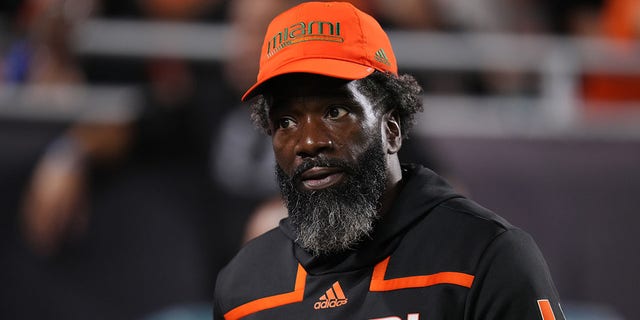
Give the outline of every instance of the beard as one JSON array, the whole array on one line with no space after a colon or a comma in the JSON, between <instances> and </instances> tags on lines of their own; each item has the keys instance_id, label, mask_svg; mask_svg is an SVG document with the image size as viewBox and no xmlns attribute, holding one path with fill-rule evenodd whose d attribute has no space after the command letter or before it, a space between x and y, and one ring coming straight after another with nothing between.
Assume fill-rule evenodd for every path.
<instances>
[{"instance_id":1,"label":"beard","mask_svg":"<svg viewBox=\"0 0 640 320\"><path fill-rule=\"evenodd\" d=\"M276 175L289 215L290 222L294 229L297 244L308 252L315 256L339 253L353 249L356 245L369 236L379 215L387 180L386 171L385 153L382 147L382 140L379 134L369 148L358 157L356 164L337 159L315 158L305 162L297 168L292 177L287 176L280 167L276 164ZM300 182L300 174L309 168L316 167L339 167L346 173L345 181L321 190L301 190L296 187Z\"/></svg>"}]
</instances>

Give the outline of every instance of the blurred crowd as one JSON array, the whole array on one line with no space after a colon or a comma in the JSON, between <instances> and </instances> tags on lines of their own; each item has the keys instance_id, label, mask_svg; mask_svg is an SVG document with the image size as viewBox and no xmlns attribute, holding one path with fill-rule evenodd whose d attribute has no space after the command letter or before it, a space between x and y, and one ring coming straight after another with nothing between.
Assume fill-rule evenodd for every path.
<instances>
[{"instance_id":1,"label":"blurred crowd","mask_svg":"<svg viewBox=\"0 0 640 320\"><path fill-rule=\"evenodd\" d=\"M278 13L301 0L143 0L131 1L71 0L13 0L0 3L0 87L29 86L54 88L45 95L45 101L64 100L64 92L55 88L78 88L115 85L135 87L141 94L140 107L133 116L117 120L20 118L0 114L0 298L0 319L144 319L173 306L206 305L212 296L216 273L244 242L276 225L284 215L273 177L274 163L267 137L252 128L247 107L240 102L241 93L252 83L257 73L259 52L267 23ZM534 35L569 35L611 38L619 43L619 55L626 55L627 46L640 38L640 0L572 0L550 1L518 0L355 0L351 2L379 19L389 29L459 32L471 31ZM220 41L230 52L223 61L197 61L175 56L136 57L78 54L73 47L73 30L89 18L227 24L233 36L224 41L209 38L201 41ZM444 93L459 91L475 94L534 94L537 88L535 75L519 72L481 72L461 75L454 72L424 71L416 75L427 92ZM589 74L582 80L584 98L598 100L640 100L640 76ZM409 140L403 156L435 168L446 170L425 145Z\"/></svg>"}]
</instances>

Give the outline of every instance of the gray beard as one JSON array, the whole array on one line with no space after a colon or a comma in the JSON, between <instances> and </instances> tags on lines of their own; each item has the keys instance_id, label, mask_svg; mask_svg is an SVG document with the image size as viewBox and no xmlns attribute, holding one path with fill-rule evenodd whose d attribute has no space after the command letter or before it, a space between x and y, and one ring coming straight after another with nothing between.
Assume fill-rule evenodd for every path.
<instances>
[{"instance_id":1,"label":"gray beard","mask_svg":"<svg viewBox=\"0 0 640 320\"><path fill-rule=\"evenodd\" d=\"M276 165L276 173L285 204L288 209L290 221L296 234L296 241L299 246L315 256L339 253L353 249L356 245L369 236L379 215L382 197L385 190L387 178L386 173L385 153L382 148L382 142L380 137L359 157L356 165L333 159L314 159L301 164L292 177L287 176L280 167ZM346 180L341 183L325 189L308 191L295 188L299 181L299 175L305 170L314 166L334 166L342 168L347 175Z\"/></svg>"}]
</instances>

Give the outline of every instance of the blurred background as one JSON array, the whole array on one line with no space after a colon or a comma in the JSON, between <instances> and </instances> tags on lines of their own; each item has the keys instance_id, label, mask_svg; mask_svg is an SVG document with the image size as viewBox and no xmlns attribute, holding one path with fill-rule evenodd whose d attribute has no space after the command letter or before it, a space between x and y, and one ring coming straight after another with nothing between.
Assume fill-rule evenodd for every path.
<instances>
[{"instance_id":1,"label":"blurred background","mask_svg":"<svg viewBox=\"0 0 640 320\"><path fill-rule=\"evenodd\" d=\"M253 129L239 96L255 80L260 47L267 24L278 13L301 0L3 0L0 4L0 319L209 319L216 273L244 242L276 224L283 215L273 177L273 162L269 139ZM351 2L377 18L390 35L402 73L414 74L424 88L425 111L402 151L405 161L421 162L447 177L459 190L532 234L545 254L569 319L640 319L635 288L639 287L640 195L640 0L363 0Z\"/></svg>"}]
</instances>

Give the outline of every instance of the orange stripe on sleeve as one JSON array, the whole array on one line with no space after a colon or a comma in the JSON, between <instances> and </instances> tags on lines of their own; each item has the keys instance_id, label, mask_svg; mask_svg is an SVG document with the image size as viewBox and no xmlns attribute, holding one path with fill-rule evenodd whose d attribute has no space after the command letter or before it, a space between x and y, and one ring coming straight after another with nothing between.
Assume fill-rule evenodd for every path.
<instances>
[{"instance_id":1,"label":"orange stripe on sleeve","mask_svg":"<svg viewBox=\"0 0 640 320\"><path fill-rule=\"evenodd\" d=\"M370 284L370 291L388 291L409 288L415 288L431 286L441 284L452 284L470 288L474 279L473 275L457 272L442 272L434 274L396 278L386 280L384 279L389 261L391 257L387 257L386 259L377 264L374 268Z\"/></svg>"},{"instance_id":2,"label":"orange stripe on sleeve","mask_svg":"<svg viewBox=\"0 0 640 320\"><path fill-rule=\"evenodd\" d=\"M235 320L240 319L248 315L264 310L277 307L288 304L299 302L303 301L307 273L299 263L293 292L285 293L266 297L251 301L235 308L226 313L223 317L227 320Z\"/></svg>"},{"instance_id":3,"label":"orange stripe on sleeve","mask_svg":"<svg viewBox=\"0 0 640 320\"><path fill-rule=\"evenodd\" d=\"M543 320L556 320L555 316L552 309L551 305L548 299L542 299L537 301L541 314Z\"/></svg>"}]
</instances>

